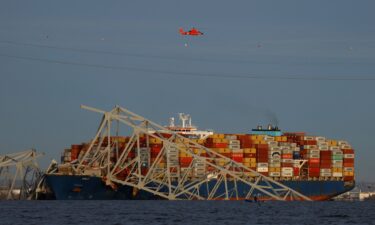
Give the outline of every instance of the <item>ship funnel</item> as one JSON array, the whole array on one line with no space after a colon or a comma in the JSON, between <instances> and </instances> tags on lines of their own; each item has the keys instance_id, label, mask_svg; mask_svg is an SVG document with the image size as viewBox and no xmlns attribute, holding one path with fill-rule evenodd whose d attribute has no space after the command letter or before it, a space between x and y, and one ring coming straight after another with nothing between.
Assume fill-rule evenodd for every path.
<instances>
[{"instance_id":1,"label":"ship funnel","mask_svg":"<svg viewBox=\"0 0 375 225\"><path fill-rule=\"evenodd\" d=\"M273 130L273 127L270 123L268 126L268 130Z\"/></svg>"}]
</instances>

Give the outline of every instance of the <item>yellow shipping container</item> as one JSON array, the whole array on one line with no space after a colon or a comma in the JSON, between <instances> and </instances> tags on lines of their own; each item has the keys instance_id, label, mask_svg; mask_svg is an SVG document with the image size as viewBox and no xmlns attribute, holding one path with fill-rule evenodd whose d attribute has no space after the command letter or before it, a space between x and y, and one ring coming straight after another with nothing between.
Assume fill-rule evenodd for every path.
<instances>
[{"instance_id":1,"label":"yellow shipping container","mask_svg":"<svg viewBox=\"0 0 375 225\"><path fill-rule=\"evenodd\" d=\"M198 139L197 142L199 144L204 144L205 142L205 140L203 139Z\"/></svg>"},{"instance_id":2,"label":"yellow shipping container","mask_svg":"<svg viewBox=\"0 0 375 225\"><path fill-rule=\"evenodd\" d=\"M149 143L154 144L160 144L163 142L159 139L154 138L150 138L149 141Z\"/></svg>"},{"instance_id":3,"label":"yellow shipping container","mask_svg":"<svg viewBox=\"0 0 375 225\"><path fill-rule=\"evenodd\" d=\"M287 140L287 136L280 136L283 138L281 140L284 142L288 141Z\"/></svg>"},{"instance_id":4,"label":"yellow shipping container","mask_svg":"<svg viewBox=\"0 0 375 225\"><path fill-rule=\"evenodd\" d=\"M354 172L344 172L344 174L343 172L344 176L354 176Z\"/></svg>"},{"instance_id":5,"label":"yellow shipping container","mask_svg":"<svg viewBox=\"0 0 375 225\"><path fill-rule=\"evenodd\" d=\"M251 166L250 162L243 162L243 165L246 167L251 167Z\"/></svg>"},{"instance_id":6,"label":"yellow shipping container","mask_svg":"<svg viewBox=\"0 0 375 225\"><path fill-rule=\"evenodd\" d=\"M250 162L252 163L256 163L256 158L250 158Z\"/></svg>"},{"instance_id":7,"label":"yellow shipping container","mask_svg":"<svg viewBox=\"0 0 375 225\"><path fill-rule=\"evenodd\" d=\"M257 140L264 140L265 135L257 135Z\"/></svg>"},{"instance_id":8,"label":"yellow shipping container","mask_svg":"<svg viewBox=\"0 0 375 225\"><path fill-rule=\"evenodd\" d=\"M255 140L254 142L253 140L253 144L259 144L261 142L259 140Z\"/></svg>"},{"instance_id":9,"label":"yellow shipping container","mask_svg":"<svg viewBox=\"0 0 375 225\"><path fill-rule=\"evenodd\" d=\"M251 148L244 148L243 151L245 153L251 153Z\"/></svg>"},{"instance_id":10,"label":"yellow shipping container","mask_svg":"<svg viewBox=\"0 0 375 225\"><path fill-rule=\"evenodd\" d=\"M257 165L257 163L255 162L251 162L250 167L256 167Z\"/></svg>"},{"instance_id":11,"label":"yellow shipping container","mask_svg":"<svg viewBox=\"0 0 375 225\"><path fill-rule=\"evenodd\" d=\"M243 162L250 163L251 163L251 158L243 158Z\"/></svg>"},{"instance_id":12,"label":"yellow shipping container","mask_svg":"<svg viewBox=\"0 0 375 225\"><path fill-rule=\"evenodd\" d=\"M335 167L331 168L333 169L333 172L341 172L344 170L341 168Z\"/></svg>"},{"instance_id":13,"label":"yellow shipping container","mask_svg":"<svg viewBox=\"0 0 375 225\"><path fill-rule=\"evenodd\" d=\"M245 172L245 175L252 177L256 177L257 175L255 173L251 172Z\"/></svg>"},{"instance_id":14,"label":"yellow shipping container","mask_svg":"<svg viewBox=\"0 0 375 225\"><path fill-rule=\"evenodd\" d=\"M253 141L257 140L257 136L256 135L252 135L251 138L252 142Z\"/></svg>"},{"instance_id":15,"label":"yellow shipping container","mask_svg":"<svg viewBox=\"0 0 375 225\"><path fill-rule=\"evenodd\" d=\"M251 148L251 152L249 153L254 153L254 155L257 151L256 148Z\"/></svg>"},{"instance_id":16,"label":"yellow shipping container","mask_svg":"<svg viewBox=\"0 0 375 225\"><path fill-rule=\"evenodd\" d=\"M280 137L282 136L278 136L274 137L274 140L278 142L280 142L282 138Z\"/></svg>"},{"instance_id":17,"label":"yellow shipping container","mask_svg":"<svg viewBox=\"0 0 375 225\"><path fill-rule=\"evenodd\" d=\"M258 144L266 144L268 143L264 140L262 140L258 142L260 143Z\"/></svg>"},{"instance_id":18,"label":"yellow shipping container","mask_svg":"<svg viewBox=\"0 0 375 225\"><path fill-rule=\"evenodd\" d=\"M227 148L225 148L224 153L231 153L233 151L231 149Z\"/></svg>"}]
</instances>

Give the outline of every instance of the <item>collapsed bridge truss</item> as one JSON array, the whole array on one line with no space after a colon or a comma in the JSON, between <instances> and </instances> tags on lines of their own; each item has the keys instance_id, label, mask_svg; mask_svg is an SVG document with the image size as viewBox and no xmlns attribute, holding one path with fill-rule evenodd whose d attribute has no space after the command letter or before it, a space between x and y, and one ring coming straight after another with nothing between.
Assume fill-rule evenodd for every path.
<instances>
[{"instance_id":1,"label":"collapsed bridge truss","mask_svg":"<svg viewBox=\"0 0 375 225\"><path fill-rule=\"evenodd\" d=\"M108 112L87 106L81 106L82 108L99 113L103 115L98 131L85 152L76 162L72 163L73 169L76 174L83 174L95 167L99 168L102 176L107 184L115 188L120 185L130 186L137 190L165 199L174 200L186 200L191 199L200 200L237 199L250 198L257 193L274 200L310 200L308 197L274 180L236 162L179 134L153 122L124 108L117 106ZM118 135L120 125L124 125L132 133L123 150L119 152L118 143L112 141L111 137ZM150 154L149 139L158 140L163 146L154 161L147 160L146 156ZM181 169L175 159L181 152L193 158L192 162L185 168ZM225 165L217 165L215 158L223 161ZM165 163L164 167L159 166L162 159ZM135 157L128 156L135 153ZM112 160L115 156L116 160Z\"/></svg>"},{"instance_id":2,"label":"collapsed bridge truss","mask_svg":"<svg viewBox=\"0 0 375 225\"><path fill-rule=\"evenodd\" d=\"M37 153L34 149L16 153L0 155L0 199L15 200L20 199L24 200L29 199L36 199L36 190L39 183L42 177L42 173L40 170L36 159L43 155L43 153Z\"/></svg>"}]
</instances>

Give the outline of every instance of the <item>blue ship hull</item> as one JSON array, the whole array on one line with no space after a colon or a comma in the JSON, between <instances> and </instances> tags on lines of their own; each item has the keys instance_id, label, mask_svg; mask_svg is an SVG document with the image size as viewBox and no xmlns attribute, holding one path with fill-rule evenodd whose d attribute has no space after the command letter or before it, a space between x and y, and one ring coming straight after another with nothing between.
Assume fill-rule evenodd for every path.
<instances>
[{"instance_id":1,"label":"blue ship hull","mask_svg":"<svg viewBox=\"0 0 375 225\"><path fill-rule=\"evenodd\" d=\"M100 177L96 177L72 175L47 175L46 180L48 185L54 193L56 199L61 200L119 200L142 199L161 199L161 198L143 190L137 191L129 186L120 186L115 190L111 187L105 184ZM349 183L342 181L280 181L285 185L309 197L313 200L328 200L336 196L349 191L354 188L354 182ZM244 199L249 189L247 185L237 183L237 187L238 193L231 192L229 197L234 200L239 199ZM207 195L207 189L204 185L200 191L200 195L204 196ZM260 199L268 200L266 199L268 198L255 190L254 195L260 195ZM215 186L215 181L208 183L209 186ZM220 199L224 199L225 196L214 196ZM224 190L224 184L218 188ZM231 189L231 183L227 189Z\"/></svg>"}]
</instances>

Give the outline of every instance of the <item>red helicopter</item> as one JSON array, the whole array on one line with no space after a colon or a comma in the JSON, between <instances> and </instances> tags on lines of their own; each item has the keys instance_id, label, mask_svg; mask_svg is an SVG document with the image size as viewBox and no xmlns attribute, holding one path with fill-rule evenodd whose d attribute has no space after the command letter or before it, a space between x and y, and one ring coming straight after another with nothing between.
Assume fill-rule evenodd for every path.
<instances>
[{"instance_id":1,"label":"red helicopter","mask_svg":"<svg viewBox=\"0 0 375 225\"><path fill-rule=\"evenodd\" d=\"M183 35L198 36L203 35L203 32L202 32L197 29L193 27L192 29L188 31L184 31L182 27L181 29L180 27L179 32L182 36Z\"/></svg>"}]
</instances>

